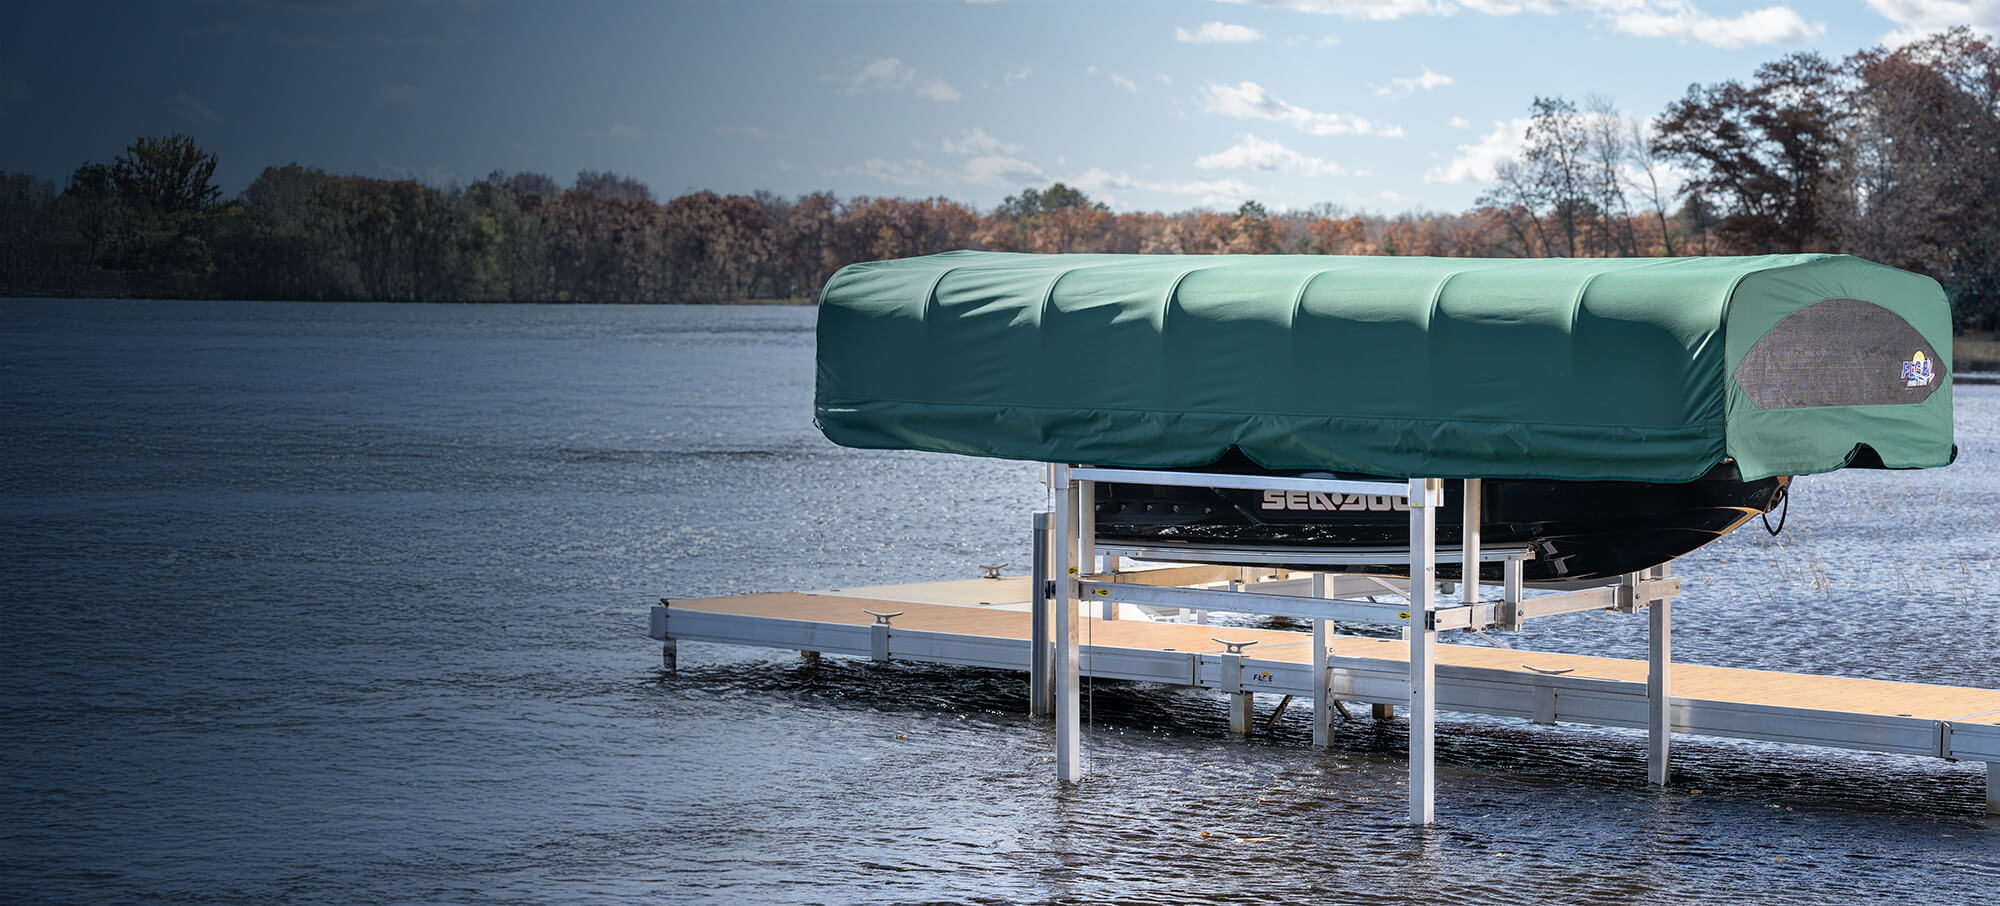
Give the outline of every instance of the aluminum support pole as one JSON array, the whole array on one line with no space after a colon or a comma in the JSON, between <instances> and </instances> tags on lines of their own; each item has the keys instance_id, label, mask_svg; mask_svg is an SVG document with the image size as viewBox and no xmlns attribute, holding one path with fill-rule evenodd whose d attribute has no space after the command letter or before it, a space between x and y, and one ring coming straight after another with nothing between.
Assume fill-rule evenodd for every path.
<instances>
[{"instance_id":1,"label":"aluminum support pole","mask_svg":"<svg viewBox=\"0 0 2000 906\"><path fill-rule=\"evenodd\" d=\"M1077 563L1084 573L1095 574L1100 572L1095 544L1096 526L1096 481L1076 481L1079 497L1077 549ZM1108 599L1101 602L1098 616L1105 621L1117 619L1118 603Z\"/></svg>"},{"instance_id":2,"label":"aluminum support pole","mask_svg":"<svg viewBox=\"0 0 2000 906\"><path fill-rule=\"evenodd\" d=\"M1441 497L1438 480L1411 479L1409 484L1411 581L1409 633L1409 789L1411 822L1421 827L1434 822L1435 664L1435 629L1432 622L1436 608L1437 584L1435 560L1435 513Z\"/></svg>"},{"instance_id":3,"label":"aluminum support pole","mask_svg":"<svg viewBox=\"0 0 2000 906\"><path fill-rule=\"evenodd\" d=\"M1079 496L1066 465L1058 464L1054 470L1053 485L1059 499L1058 533L1052 548L1055 552L1051 570L1055 585L1053 608L1056 621L1054 663L1057 760L1059 782L1076 783L1082 778L1080 743L1079 634L1079 606L1076 583L1077 567L1073 564L1078 530Z\"/></svg>"},{"instance_id":4,"label":"aluminum support pole","mask_svg":"<svg viewBox=\"0 0 2000 906\"><path fill-rule=\"evenodd\" d=\"M1050 559L1050 513L1036 511L1032 514L1031 625L1030 680L1029 685L1030 717L1046 717L1053 711L1051 673L1051 655L1052 618L1049 591Z\"/></svg>"},{"instance_id":5,"label":"aluminum support pole","mask_svg":"<svg viewBox=\"0 0 2000 906\"><path fill-rule=\"evenodd\" d=\"M1671 693L1671 619L1672 595L1664 595L1652 601L1649 613L1649 660L1647 690L1648 699L1649 779L1652 784L1662 786L1668 783L1670 771Z\"/></svg>"},{"instance_id":6,"label":"aluminum support pole","mask_svg":"<svg viewBox=\"0 0 2000 906\"><path fill-rule=\"evenodd\" d=\"M1990 815L2000 815L2000 763L1992 762L1985 763L1986 771L1986 813Z\"/></svg>"},{"instance_id":7,"label":"aluminum support pole","mask_svg":"<svg viewBox=\"0 0 2000 906\"><path fill-rule=\"evenodd\" d=\"M1332 710L1328 646L1332 626L1328 620L1312 620L1312 632L1313 746L1325 749L1331 742L1331 716ZM1327 589L1325 573L1313 573L1311 580L1311 594L1317 598L1325 598Z\"/></svg>"},{"instance_id":8,"label":"aluminum support pole","mask_svg":"<svg viewBox=\"0 0 2000 906\"><path fill-rule=\"evenodd\" d=\"M1482 483L1480 479L1465 479L1463 483L1460 601L1468 605L1479 603L1479 586Z\"/></svg>"}]
</instances>

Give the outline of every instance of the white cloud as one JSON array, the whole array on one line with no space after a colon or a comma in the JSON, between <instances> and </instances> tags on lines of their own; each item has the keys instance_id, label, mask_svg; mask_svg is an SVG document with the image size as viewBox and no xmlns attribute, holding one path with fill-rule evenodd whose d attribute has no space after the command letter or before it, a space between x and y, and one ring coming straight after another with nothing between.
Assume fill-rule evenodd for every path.
<instances>
[{"instance_id":1,"label":"white cloud","mask_svg":"<svg viewBox=\"0 0 2000 906\"><path fill-rule=\"evenodd\" d=\"M905 66L898 58L880 58L869 63L853 76L848 79L847 93L856 94L870 87L884 87L896 85L913 80L915 76L914 71Z\"/></svg>"},{"instance_id":2,"label":"white cloud","mask_svg":"<svg viewBox=\"0 0 2000 906\"><path fill-rule=\"evenodd\" d=\"M1003 77L1003 85L1007 87L1011 87L1017 83L1028 79L1032 74L1033 69L1032 65L1027 65L1018 70L1006 73Z\"/></svg>"},{"instance_id":3,"label":"white cloud","mask_svg":"<svg viewBox=\"0 0 2000 906\"><path fill-rule=\"evenodd\" d=\"M1027 162L1003 156L980 156L967 161L962 174L965 181L977 185L996 185L1005 186L1038 185L1047 181L1046 174L1039 167Z\"/></svg>"},{"instance_id":4,"label":"white cloud","mask_svg":"<svg viewBox=\"0 0 2000 906\"><path fill-rule=\"evenodd\" d=\"M1250 169L1268 171L1291 171L1313 176L1338 176L1346 172L1339 165L1321 158L1305 155L1275 142L1261 139L1253 134L1244 134L1236 145L1225 150L1200 157L1195 162L1196 167L1204 169Z\"/></svg>"},{"instance_id":5,"label":"white cloud","mask_svg":"<svg viewBox=\"0 0 2000 906\"><path fill-rule=\"evenodd\" d=\"M939 148L943 153L960 154L994 153L1017 154L1024 150L1024 145L1002 142L982 129L976 127L971 129L962 130L959 139L944 138L940 143Z\"/></svg>"},{"instance_id":6,"label":"white cloud","mask_svg":"<svg viewBox=\"0 0 2000 906\"><path fill-rule=\"evenodd\" d=\"M921 187L926 191L959 184L994 186L1014 186L1047 182L1046 172L1031 163L1003 155L989 154L973 157L957 169L935 166L916 159L868 159L858 166L848 167L843 172L901 186Z\"/></svg>"},{"instance_id":7,"label":"white cloud","mask_svg":"<svg viewBox=\"0 0 2000 906\"><path fill-rule=\"evenodd\" d=\"M644 130L638 128L624 123L616 123L610 129L608 134L613 137L637 137L645 135Z\"/></svg>"},{"instance_id":8,"label":"white cloud","mask_svg":"<svg viewBox=\"0 0 2000 906\"><path fill-rule=\"evenodd\" d=\"M1211 21L1194 30L1179 27L1175 28L1176 40L1185 43L1223 43L1232 44L1257 42L1265 36L1257 30L1246 26L1225 23L1218 21Z\"/></svg>"},{"instance_id":9,"label":"white cloud","mask_svg":"<svg viewBox=\"0 0 2000 906\"><path fill-rule=\"evenodd\" d=\"M218 114L199 99L185 91L180 91L165 100L169 111L185 119L200 122L214 121L218 119Z\"/></svg>"},{"instance_id":10,"label":"white cloud","mask_svg":"<svg viewBox=\"0 0 2000 906\"><path fill-rule=\"evenodd\" d=\"M1827 28L1822 24L1809 23L1796 12L1786 7L1778 6L1747 12L1732 18L1722 18L1704 13L1685 3L1673 3L1659 10L1646 10L1618 14L1612 17L1613 26L1617 31L1641 37L1658 37L1697 42L1720 48L1733 49L1755 44L1776 44L1805 42L1823 35Z\"/></svg>"},{"instance_id":11,"label":"white cloud","mask_svg":"<svg viewBox=\"0 0 2000 906\"><path fill-rule=\"evenodd\" d=\"M770 133L761 127L753 126L722 126L715 130L717 134L740 136L753 139L763 139L769 137Z\"/></svg>"},{"instance_id":12,"label":"white cloud","mask_svg":"<svg viewBox=\"0 0 2000 906\"><path fill-rule=\"evenodd\" d=\"M1376 20L1391 20L1413 15L1441 15L1449 12L1453 4L1432 0L1219 0L1225 3L1287 9L1309 13L1333 15L1351 19Z\"/></svg>"},{"instance_id":13,"label":"white cloud","mask_svg":"<svg viewBox=\"0 0 2000 906\"><path fill-rule=\"evenodd\" d=\"M899 58L880 58L869 63L853 75L844 79L824 78L831 81L845 81L847 94L858 94L865 90L909 88L919 97L940 101L957 101L961 96L958 91L941 79L923 79L912 69L901 62Z\"/></svg>"},{"instance_id":14,"label":"white cloud","mask_svg":"<svg viewBox=\"0 0 2000 906\"><path fill-rule=\"evenodd\" d=\"M1945 30L1957 25L1966 25L1989 38L2000 37L2000 0L1867 0L1869 6L1877 13L1902 27L1884 36L1883 41L1893 45L1905 44L1929 34Z\"/></svg>"},{"instance_id":15,"label":"white cloud","mask_svg":"<svg viewBox=\"0 0 2000 906\"><path fill-rule=\"evenodd\" d=\"M930 80L920 83L916 88L916 94L921 97L937 101L956 101L961 99L960 93L950 85L941 80Z\"/></svg>"},{"instance_id":16,"label":"white cloud","mask_svg":"<svg viewBox=\"0 0 2000 906\"><path fill-rule=\"evenodd\" d=\"M1135 179L1125 172L1112 173L1099 168L1092 168L1065 182L1088 193L1103 196L1113 190L1136 190L1163 194L1195 197L1201 205L1233 207L1255 194L1255 188L1239 179L1231 178L1218 180L1158 181Z\"/></svg>"},{"instance_id":17,"label":"white cloud","mask_svg":"<svg viewBox=\"0 0 2000 906\"><path fill-rule=\"evenodd\" d=\"M1173 82L1171 76L1166 73L1163 72L1155 74L1157 79L1163 86L1171 86Z\"/></svg>"},{"instance_id":18,"label":"white cloud","mask_svg":"<svg viewBox=\"0 0 2000 906\"><path fill-rule=\"evenodd\" d=\"M1314 112L1277 99L1256 83L1245 81L1233 86L1212 84L1205 86L1201 100L1203 111L1243 119L1262 119L1289 124L1300 131L1319 136L1350 134L1401 137L1404 131L1398 126L1384 126L1351 114Z\"/></svg>"},{"instance_id":19,"label":"white cloud","mask_svg":"<svg viewBox=\"0 0 2000 906\"><path fill-rule=\"evenodd\" d=\"M1113 73L1108 75L1108 77L1112 83L1133 93L1138 93L1139 89L1136 83L1117 74Z\"/></svg>"},{"instance_id":20,"label":"white cloud","mask_svg":"<svg viewBox=\"0 0 2000 906\"><path fill-rule=\"evenodd\" d=\"M1530 122L1527 118L1518 118L1503 122L1496 121L1494 130L1484 136L1476 143L1457 145L1457 157L1445 165L1425 173L1424 181L1434 183L1455 183L1492 182L1499 162L1517 159L1525 142L1525 134Z\"/></svg>"},{"instance_id":21,"label":"white cloud","mask_svg":"<svg viewBox=\"0 0 2000 906\"><path fill-rule=\"evenodd\" d=\"M1497 17L1526 13L1549 15L1580 12L1608 22L1614 30L1636 36L1694 41L1724 48L1738 48L1753 44L1797 43L1819 37L1827 31L1823 24L1809 22L1788 6L1778 5L1726 17L1702 12L1692 0L1218 0L1225 3L1259 6L1364 20L1385 21L1415 16L1449 16L1463 11ZM1922 17L1928 26L1963 23L1983 7L1989 32L2000 18L2000 7L1992 0L1867 0L1881 14L1898 22Z\"/></svg>"},{"instance_id":22,"label":"white cloud","mask_svg":"<svg viewBox=\"0 0 2000 906\"><path fill-rule=\"evenodd\" d=\"M1462 117L1458 117L1454 116L1448 121L1448 125L1452 128L1459 129L1466 129L1471 127L1471 123Z\"/></svg>"},{"instance_id":23,"label":"white cloud","mask_svg":"<svg viewBox=\"0 0 2000 906\"><path fill-rule=\"evenodd\" d=\"M900 160L868 159L858 167L850 167L847 172L898 185L913 186L946 184L952 182L952 174L933 167L918 160L910 159Z\"/></svg>"},{"instance_id":24,"label":"white cloud","mask_svg":"<svg viewBox=\"0 0 2000 906\"><path fill-rule=\"evenodd\" d=\"M1418 90L1432 90L1436 88L1450 85L1455 82L1451 77L1439 74L1426 67L1421 75L1414 77L1405 77L1392 78L1389 86L1375 88L1374 93L1382 97L1399 97L1411 94Z\"/></svg>"}]
</instances>

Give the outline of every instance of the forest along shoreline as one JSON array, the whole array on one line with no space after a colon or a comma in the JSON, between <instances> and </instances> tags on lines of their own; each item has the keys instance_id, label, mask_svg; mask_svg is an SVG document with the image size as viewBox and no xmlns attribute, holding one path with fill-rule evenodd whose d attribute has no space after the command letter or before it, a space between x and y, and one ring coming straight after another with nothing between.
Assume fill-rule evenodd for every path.
<instances>
[{"instance_id":1,"label":"forest along shoreline","mask_svg":"<svg viewBox=\"0 0 2000 906\"><path fill-rule=\"evenodd\" d=\"M1486 190L1465 213L1374 214L1324 203L1301 207L1244 200L1233 211L1113 212L1076 185L1025 188L986 213L943 197L916 199L696 192L661 202L639 181L606 172L582 171L567 189L545 174L495 172L466 186L336 175L296 163L268 167L237 197L225 199L213 180L217 159L188 136L141 137L107 163L85 162L63 182L0 169L0 296L468 302L810 302L835 270L849 263L968 249L1040 252L1416 255L1459 257L1623 257L1841 252L1935 277L1951 301L1962 369L1999 368L2000 318L2000 120L1990 87L2000 83L2000 48L1962 26L1891 50L1875 46L1838 61L1798 52L1762 65L1749 80L1695 85L1648 122L1620 114L1610 98L1534 97L1520 154L1500 164ZM1685 177L1677 188L1662 184L1670 170Z\"/></svg>"}]
</instances>

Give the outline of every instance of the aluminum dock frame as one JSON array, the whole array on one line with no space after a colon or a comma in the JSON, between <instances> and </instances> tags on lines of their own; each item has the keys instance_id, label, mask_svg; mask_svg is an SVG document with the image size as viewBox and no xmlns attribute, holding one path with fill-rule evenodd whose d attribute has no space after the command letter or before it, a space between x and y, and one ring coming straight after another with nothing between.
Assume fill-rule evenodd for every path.
<instances>
[{"instance_id":1,"label":"aluminum dock frame","mask_svg":"<svg viewBox=\"0 0 2000 906\"><path fill-rule=\"evenodd\" d=\"M1481 547L1475 517L1460 549L1439 552L1435 543L1435 515L1443 486L1436 480L1392 484L1053 466L1056 512L1035 515L1033 576L667 602L653 608L651 632L672 668L679 639L1028 671L1029 713L1055 715L1057 776L1068 784L1085 776L1079 706L1081 677L1147 681L1214 689L1230 694L1231 729L1247 733L1256 692L1311 699L1315 745L1327 745L1337 701L1368 702L1382 718L1394 704L1408 708L1410 821L1428 825L1435 817L1434 733L1437 709L1647 730L1649 780L1664 785L1670 776L1670 733L1681 732L1985 762L1985 809L2000 815L2000 691L1672 664L1671 605L1680 585L1662 566L1594 589L1525 596L1519 565L1532 551ZM1403 552L1416 582L1272 568L1202 565L1120 571L1123 559L1171 560L1160 550L1097 543L1091 516L1096 481L1394 495L1409 504L1413 544ZM1530 618L1587 610L1637 611L1648 611L1649 656L1645 662L1438 643L1440 631L1516 628ZM1461 561L1464 576L1478 576L1478 563L1503 563L1501 597L1483 598L1478 583L1459 582L1452 599L1441 603L1435 560L1441 552ZM1211 611L1277 615L1310 621L1312 633L1213 627L1183 620ZM1406 641L1336 635L1336 623L1404 625ZM1385 564L1384 553L1328 554L1319 563ZM1477 513L1479 483L1467 481L1468 513ZM1403 601L1376 602L1385 589Z\"/></svg>"},{"instance_id":2,"label":"aluminum dock frame","mask_svg":"<svg viewBox=\"0 0 2000 906\"><path fill-rule=\"evenodd\" d=\"M721 643L889 661L977 667L1020 671L1025 695L1033 641L1030 579L1014 577L671 601L651 607L651 636L671 651L684 642ZM1985 763L1985 808L2000 816L2000 690L1676 664L1669 710L1672 732ZM1329 634L1325 671L1313 670L1312 633L1130 619L1126 619L1083 615L1079 667L1096 680L1139 681L1269 699L1290 695L1304 701L1323 687L1333 701L1374 705L1378 717L1409 702L1407 644L1404 640ZM1508 718L1544 725L1570 724L1645 729L1650 719L1646 661L1442 643L1436 645L1435 701L1440 710ZM1316 739L1348 723L1318 721ZM1255 642L1233 657L1217 637L1234 643Z\"/></svg>"}]
</instances>

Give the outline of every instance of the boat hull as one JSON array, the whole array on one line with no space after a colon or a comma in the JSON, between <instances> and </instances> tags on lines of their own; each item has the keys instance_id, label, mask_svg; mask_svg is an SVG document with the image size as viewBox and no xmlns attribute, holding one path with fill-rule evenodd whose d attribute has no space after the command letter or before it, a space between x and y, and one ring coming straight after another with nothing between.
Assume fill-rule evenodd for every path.
<instances>
[{"instance_id":1,"label":"boat hull","mask_svg":"<svg viewBox=\"0 0 2000 906\"><path fill-rule=\"evenodd\" d=\"M1696 550L1779 504L1789 485L1789 476L1743 482L1733 463L1726 461L1695 481L1681 483L1488 479L1481 484L1481 543L1490 548L1528 546L1535 556L1524 563L1524 581L1545 583L1604 579L1649 568ZM1314 565L1309 558L1285 563L1287 552L1393 547L1406 548L1410 537L1408 503L1388 496L1197 488L1106 483L1098 486L1095 508L1097 537L1103 542L1188 552L1187 560L1281 566L1315 571L1408 575L1407 562L1364 566ZM1462 482L1445 482L1445 502L1436 515L1437 544L1455 548L1462 539ZM1220 464L1204 471L1350 479L1375 477L1328 472L1280 472ZM1495 561L1481 567L1482 580L1499 582L1503 566ZM1461 568L1455 562L1438 564L1440 578L1458 580Z\"/></svg>"}]
</instances>

